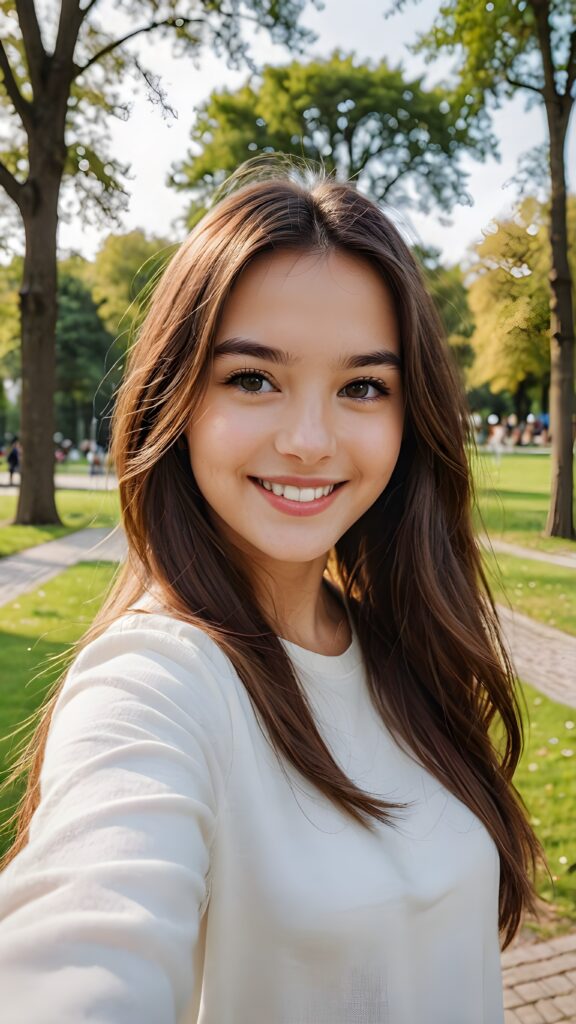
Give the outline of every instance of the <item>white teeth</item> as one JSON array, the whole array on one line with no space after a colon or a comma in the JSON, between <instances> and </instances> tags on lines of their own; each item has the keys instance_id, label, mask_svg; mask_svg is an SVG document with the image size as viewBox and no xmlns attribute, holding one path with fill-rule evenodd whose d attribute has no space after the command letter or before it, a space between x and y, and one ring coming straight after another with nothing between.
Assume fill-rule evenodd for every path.
<instances>
[{"instance_id":1,"label":"white teeth","mask_svg":"<svg viewBox=\"0 0 576 1024\"><path fill-rule=\"evenodd\" d=\"M310 488L299 488L292 485L284 485L268 481L258 478L258 481L266 490L271 491L278 496L283 496L289 500L300 502L311 502L329 494L333 491L335 485L328 485L324 487Z\"/></svg>"},{"instance_id":2,"label":"white teeth","mask_svg":"<svg viewBox=\"0 0 576 1024\"><path fill-rule=\"evenodd\" d=\"M300 497L302 493L298 487L291 485L285 485L281 489L284 497L290 500L295 501L300 501ZM308 498L305 500L309 500ZM313 491L312 496L313 498Z\"/></svg>"},{"instance_id":3,"label":"white teeth","mask_svg":"<svg viewBox=\"0 0 576 1024\"><path fill-rule=\"evenodd\" d=\"M296 499L296 494L298 494L298 487L290 487L290 490L294 490L295 493L292 501L305 502L313 502L316 497L314 487L302 487L297 498ZM285 494L284 498L292 498L292 495Z\"/></svg>"}]
</instances>

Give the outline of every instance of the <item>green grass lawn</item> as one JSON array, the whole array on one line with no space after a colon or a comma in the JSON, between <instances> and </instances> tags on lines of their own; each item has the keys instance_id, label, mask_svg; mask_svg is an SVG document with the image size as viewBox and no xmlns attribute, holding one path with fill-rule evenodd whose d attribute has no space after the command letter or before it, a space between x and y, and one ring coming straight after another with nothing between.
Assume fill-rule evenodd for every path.
<instances>
[{"instance_id":1,"label":"green grass lawn","mask_svg":"<svg viewBox=\"0 0 576 1024\"><path fill-rule=\"evenodd\" d=\"M10 735L41 703L61 669L61 657L81 635L95 614L114 573L114 565L82 563L69 569L37 590L4 607L0 646L3 656L0 663L0 682L2 697L0 708L0 765L5 767L16 751L18 738ZM529 686L523 686L529 716L526 725L526 747L514 780L528 808L534 828L544 844L553 877L553 889L545 875L539 880L539 893L554 903L560 924L548 923L542 934L561 933L566 917L576 922L576 788L576 710L551 701ZM7 821L17 794L3 792L0 804L0 821ZM0 843L0 849L6 848L8 837L5 830Z\"/></svg>"},{"instance_id":2,"label":"green grass lawn","mask_svg":"<svg viewBox=\"0 0 576 1024\"><path fill-rule=\"evenodd\" d=\"M62 463L55 463L54 469L56 474L68 474L89 475L89 463L84 458L76 462L71 462L67 461Z\"/></svg>"},{"instance_id":3,"label":"green grass lawn","mask_svg":"<svg viewBox=\"0 0 576 1024\"><path fill-rule=\"evenodd\" d=\"M529 726L526 730L526 747L516 773L514 781L530 813L530 820L544 847L553 879L553 887L543 872L538 885L539 894L554 904L557 913L576 923L576 777L576 710L550 700L525 683L523 687L529 714ZM549 934L547 927L531 923L528 927L544 936Z\"/></svg>"},{"instance_id":4,"label":"green grass lawn","mask_svg":"<svg viewBox=\"0 0 576 1024\"><path fill-rule=\"evenodd\" d=\"M483 560L488 571L488 579L494 596L497 601L541 622L576 636L576 570L542 562L518 558L496 552L494 556L487 551Z\"/></svg>"},{"instance_id":5,"label":"green grass lawn","mask_svg":"<svg viewBox=\"0 0 576 1024\"><path fill-rule=\"evenodd\" d=\"M576 553L576 542L542 536L549 506L550 480L550 457L546 455L503 455L498 465L491 453L481 452L471 457L471 464L477 490L479 509L476 519L479 530L483 526L492 537L543 551L560 553L568 551Z\"/></svg>"},{"instance_id":6,"label":"green grass lawn","mask_svg":"<svg viewBox=\"0 0 576 1024\"><path fill-rule=\"evenodd\" d=\"M59 489L56 493L56 503L63 524L59 526L16 526L11 523L16 511L17 495L0 495L0 558L87 527L112 527L118 522L119 508L117 491L83 490L68 491Z\"/></svg>"},{"instance_id":7,"label":"green grass lawn","mask_svg":"<svg viewBox=\"0 0 576 1024\"><path fill-rule=\"evenodd\" d=\"M0 765L2 776L15 755L22 733L11 738L9 734L39 707L62 669L62 657L83 633L96 614L116 567L110 563L79 563L37 589L2 608L2 625L0 629L0 691L2 695L0 706ZM15 794L3 791L0 795L0 820L6 820L14 804ZM1 835L0 850L4 850L7 844L7 835Z\"/></svg>"}]
</instances>

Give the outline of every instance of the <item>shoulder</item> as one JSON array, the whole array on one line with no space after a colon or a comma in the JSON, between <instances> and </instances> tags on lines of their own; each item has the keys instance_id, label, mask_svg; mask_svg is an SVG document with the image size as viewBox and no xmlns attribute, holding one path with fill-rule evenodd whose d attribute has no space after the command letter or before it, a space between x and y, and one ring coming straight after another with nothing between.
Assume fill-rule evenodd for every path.
<instances>
[{"instance_id":1,"label":"shoulder","mask_svg":"<svg viewBox=\"0 0 576 1024\"><path fill-rule=\"evenodd\" d=\"M164 737L194 733L202 736L202 744L214 742L225 751L231 740L230 698L239 681L232 664L210 637L200 629L163 613L132 611L121 617L83 647L69 668L54 707L53 730L55 726L94 731L97 727L103 730L127 729L148 731L152 724Z\"/></svg>"},{"instance_id":2,"label":"shoulder","mask_svg":"<svg viewBox=\"0 0 576 1024\"><path fill-rule=\"evenodd\" d=\"M145 668L164 667L166 671L179 678L185 678L189 683L197 676L228 682L236 676L232 663L209 634L201 629L164 612L135 609L129 611L104 629L102 633L83 647L72 665L70 673L117 670L121 661L126 666Z\"/></svg>"},{"instance_id":3,"label":"shoulder","mask_svg":"<svg viewBox=\"0 0 576 1024\"><path fill-rule=\"evenodd\" d=\"M134 607L127 612L115 622L107 627L98 640L87 646L95 653L97 644L103 643L97 647L100 655L105 645L110 651L144 651L153 652L173 659L175 664L182 664L189 669L192 665L210 670L215 674L228 678L236 674L230 661L212 637L204 630L159 609Z\"/></svg>"}]
</instances>

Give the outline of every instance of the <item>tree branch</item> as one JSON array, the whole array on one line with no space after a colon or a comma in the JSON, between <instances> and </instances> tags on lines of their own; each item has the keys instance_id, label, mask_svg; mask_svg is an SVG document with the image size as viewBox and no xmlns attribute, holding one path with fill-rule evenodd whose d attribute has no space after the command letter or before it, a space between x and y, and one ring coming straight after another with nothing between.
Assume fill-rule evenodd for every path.
<instances>
[{"instance_id":1,"label":"tree branch","mask_svg":"<svg viewBox=\"0 0 576 1024\"><path fill-rule=\"evenodd\" d=\"M543 96L543 90L540 88L531 84L514 79L510 75L506 75L505 78L507 83L516 88L520 88L525 89L532 91L536 93L541 97Z\"/></svg>"},{"instance_id":2,"label":"tree branch","mask_svg":"<svg viewBox=\"0 0 576 1024\"><path fill-rule=\"evenodd\" d=\"M25 128L31 123L31 105L22 95L13 74L5 48L0 39L0 71L3 76L3 83L7 94L19 116Z\"/></svg>"},{"instance_id":3,"label":"tree branch","mask_svg":"<svg viewBox=\"0 0 576 1024\"><path fill-rule=\"evenodd\" d=\"M2 186L10 198L15 202L19 209L22 209L22 198L23 186L14 176L1 160L0 163L0 186Z\"/></svg>"},{"instance_id":4,"label":"tree branch","mask_svg":"<svg viewBox=\"0 0 576 1024\"><path fill-rule=\"evenodd\" d=\"M88 14L91 10L100 0L90 0L90 2L83 8L81 12L84 20Z\"/></svg>"},{"instance_id":5,"label":"tree branch","mask_svg":"<svg viewBox=\"0 0 576 1024\"><path fill-rule=\"evenodd\" d=\"M73 58L80 28L92 4L85 10L80 8L80 0L61 0L61 5L57 36L54 51L54 58L64 66L73 70Z\"/></svg>"},{"instance_id":6,"label":"tree branch","mask_svg":"<svg viewBox=\"0 0 576 1024\"><path fill-rule=\"evenodd\" d=\"M40 29L33 0L15 0L16 9L23 40L32 88L35 96L42 88L43 71L46 55L42 40Z\"/></svg>"},{"instance_id":7,"label":"tree branch","mask_svg":"<svg viewBox=\"0 0 576 1024\"><path fill-rule=\"evenodd\" d=\"M108 44L95 54L82 66L76 66L74 74L75 79L103 57L128 41L139 35L153 31L158 28L163 27L168 27L179 28L193 24L202 24L203 19L199 18L177 18L171 17L161 21L154 22L136 29L122 37Z\"/></svg>"},{"instance_id":8,"label":"tree branch","mask_svg":"<svg viewBox=\"0 0 576 1024\"><path fill-rule=\"evenodd\" d=\"M550 5L549 0L528 0L534 12L540 51L541 53L545 84L544 88L540 93L546 101L550 102L558 97L556 86L555 71L550 34Z\"/></svg>"}]
</instances>

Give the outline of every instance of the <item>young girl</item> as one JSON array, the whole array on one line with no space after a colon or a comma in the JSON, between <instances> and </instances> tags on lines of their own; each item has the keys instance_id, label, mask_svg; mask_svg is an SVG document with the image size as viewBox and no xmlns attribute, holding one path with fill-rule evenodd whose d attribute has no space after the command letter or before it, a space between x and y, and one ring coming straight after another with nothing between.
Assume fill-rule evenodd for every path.
<instances>
[{"instance_id":1,"label":"young girl","mask_svg":"<svg viewBox=\"0 0 576 1024\"><path fill-rule=\"evenodd\" d=\"M433 310L413 258L388 218L350 185L320 179L310 186L278 174L231 191L196 227L163 274L130 361L115 413L114 450L129 556L113 592L44 717L33 746L35 754L16 841L0 881L0 991L7 1024L502 1024L500 932L508 945L526 908L535 909L534 872L542 853L511 780L523 745L515 686L472 528L466 406Z\"/></svg>"}]
</instances>

